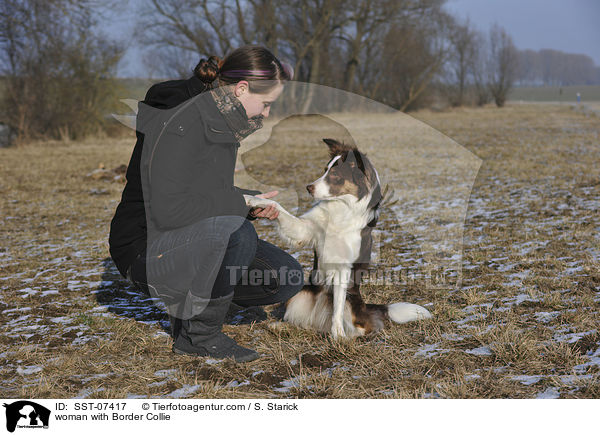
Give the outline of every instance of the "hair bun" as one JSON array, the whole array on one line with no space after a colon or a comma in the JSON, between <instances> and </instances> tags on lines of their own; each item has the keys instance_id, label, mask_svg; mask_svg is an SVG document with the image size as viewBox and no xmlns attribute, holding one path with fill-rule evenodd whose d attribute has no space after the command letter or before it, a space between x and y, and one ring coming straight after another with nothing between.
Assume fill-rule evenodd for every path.
<instances>
[{"instance_id":1,"label":"hair bun","mask_svg":"<svg viewBox=\"0 0 600 435\"><path fill-rule=\"evenodd\" d=\"M193 71L195 76L199 78L202 82L207 83L211 83L217 78L220 69L221 61L217 56L210 56L208 59L202 58Z\"/></svg>"},{"instance_id":2,"label":"hair bun","mask_svg":"<svg viewBox=\"0 0 600 435\"><path fill-rule=\"evenodd\" d=\"M288 63L280 60L280 64L283 70L285 79L288 80L293 80L294 76L294 68Z\"/></svg>"}]
</instances>

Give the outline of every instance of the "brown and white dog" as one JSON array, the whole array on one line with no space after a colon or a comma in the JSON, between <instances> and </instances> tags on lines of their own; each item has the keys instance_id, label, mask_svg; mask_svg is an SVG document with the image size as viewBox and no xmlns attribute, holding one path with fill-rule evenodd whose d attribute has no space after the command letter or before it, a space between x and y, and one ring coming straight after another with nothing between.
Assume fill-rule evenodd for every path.
<instances>
[{"instance_id":1,"label":"brown and white dog","mask_svg":"<svg viewBox=\"0 0 600 435\"><path fill-rule=\"evenodd\" d=\"M287 302L284 320L299 326L331 333L334 338L362 336L381 329L386 318L399 323L432 317L428 310L418 305L406 303L396 303L385 305L365 304L359 290L361 276L367 272L372 248L372 231L378 219L380 204L383 198L378 173L366 156L357 149L332 139L322 139L329 147L331 158L322 176L307 186L308 192L320 202L300 217L293 216L275 201L245 195L247 205L254 207L273 205L280 211L277 219L279 234L285 240L298 246L307 245L313 247L315 252L315 265L310 283Z\"/></svg>"}]
</instances>

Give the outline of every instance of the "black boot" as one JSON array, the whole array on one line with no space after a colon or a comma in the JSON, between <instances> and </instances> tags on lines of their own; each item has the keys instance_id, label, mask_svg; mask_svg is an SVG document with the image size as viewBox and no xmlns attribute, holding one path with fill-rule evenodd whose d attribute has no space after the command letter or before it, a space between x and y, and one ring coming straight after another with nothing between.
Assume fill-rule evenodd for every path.
<instances>
[{"instance_id":1,"label":"black boot","mask_svg":"<svg viewBox=\"0 0 600 435\"><path fill-rule=\"evenodd\" d=\"M192 296L187 302L197 307L199 313L187 319L181 319L181 326L178 334L174 339L173 352L177 354L199 356L208 356L219 359L224 358L232 358L237 362L247 362L259 358L259 354L253 350L240 346L231 338L221 332L222 325L233 297L233 293L223 297L207 300ZM193 307L188 307L194 312Z\"/></svg>"},{"instance_id":2,"label":"black boot","mask_svg":"<svg viewBox=\"0 0 600 435\"><path fill-rule=\"evenodd\" d=\"M176 340L180 333L181 328L182 324L181 325L182 320L180 318L169 315L170 327L170 334L174 341L175 340Z\"/></svg>"}]
</instances>

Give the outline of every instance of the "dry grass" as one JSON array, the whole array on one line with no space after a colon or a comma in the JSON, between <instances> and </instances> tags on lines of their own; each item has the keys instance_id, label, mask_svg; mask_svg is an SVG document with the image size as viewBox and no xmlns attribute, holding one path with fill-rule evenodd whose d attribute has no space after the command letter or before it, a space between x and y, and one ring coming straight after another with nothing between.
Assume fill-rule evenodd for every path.
<instances>
[{"instance_id":1,"label":"dry grass","mask_svg":"<svg viewBox=\"0 0 600 435\"><path fill-rule=\"evenodd\" d=\"M432 236L453 222L465 223L442 239L451 242L447 252L461 252L462 280L438 287L419 280L388 286L366 283L364 293L368 302L409 301L426 305L436 317L428 322L391 326L373 337L338 343L316 333L274 323L272 308L231 311L225 331L264 355L260 360L239 365L171 354L165 314L124 282L108 258L108 227L124 185L119 181L87 179L86 175L102 163L109 169L128 162L134 139L69 143L41 143L0 151L2 205L0 253L1 269L0 395L4 397L102 398L145 397L253 398L258 397L337 398L533 398L539 395L584 398L600 397L599 379L600 225L599 117L564 107L545 105L515 105L500 109L459 109L441 113L423 112L413 114L426 125L404 115L340 115L335 118L350 125L351 134L389 181L396 183L405 208L383 211L373 269L418 265L424 258L434 262L439 240ZM280 195L288 207L308 205L302 186L317 176L327 155L323 147L303 143L311 129L295 127L272 140L267 152L245 155L246 170L236 174L239 186L265 188L295 184ZM439 207L430 215L419 210L448 199L448 195L465 196L460 174L471 170L478 159L447 138L451 137L482 160L468 204ZM279 243L269 222L256 222L260 237ZM254 148L270 136L267 127L242 146L241 152ZM299 251L302 264L310 265L308 252ZM281 159L291 154L281 171ZM455 180L449 192L446 180ZM323 133L315 126L314 137Z\"/></svg>"}]
</instances>

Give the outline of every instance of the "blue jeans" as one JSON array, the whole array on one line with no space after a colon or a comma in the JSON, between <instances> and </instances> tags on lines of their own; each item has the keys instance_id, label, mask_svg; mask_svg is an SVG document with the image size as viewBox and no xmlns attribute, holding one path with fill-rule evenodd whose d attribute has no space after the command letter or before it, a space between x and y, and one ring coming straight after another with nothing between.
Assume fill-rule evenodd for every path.
<instances>
[{"instance_id":1,"label":"blue jeans","mask_svg":"<svg viewBox=\"0 0 600 435\"><path fill-rule=\"evenodd\" d=\"M210 295L211 299L234 293L233 302L244 307L259 305L266 305L284 302L300 291L304 284L302 267L295 258L276 246L258 238L254 227L251 222L245 219L240 227L230 234L223 258L217 270L209 270L206 250L206 246L214 240L214 234L219 231L217 218L210 218L186 227L164 232L153 243L151 247L153 254L161 253L161 274L173 276L180 280L182 288L189 288L193 294L208 274L216 272L216 276ZM132 283L147 293L146 255L141 253L128 270L128 277Z\"/></svg>"}]
</instances>

